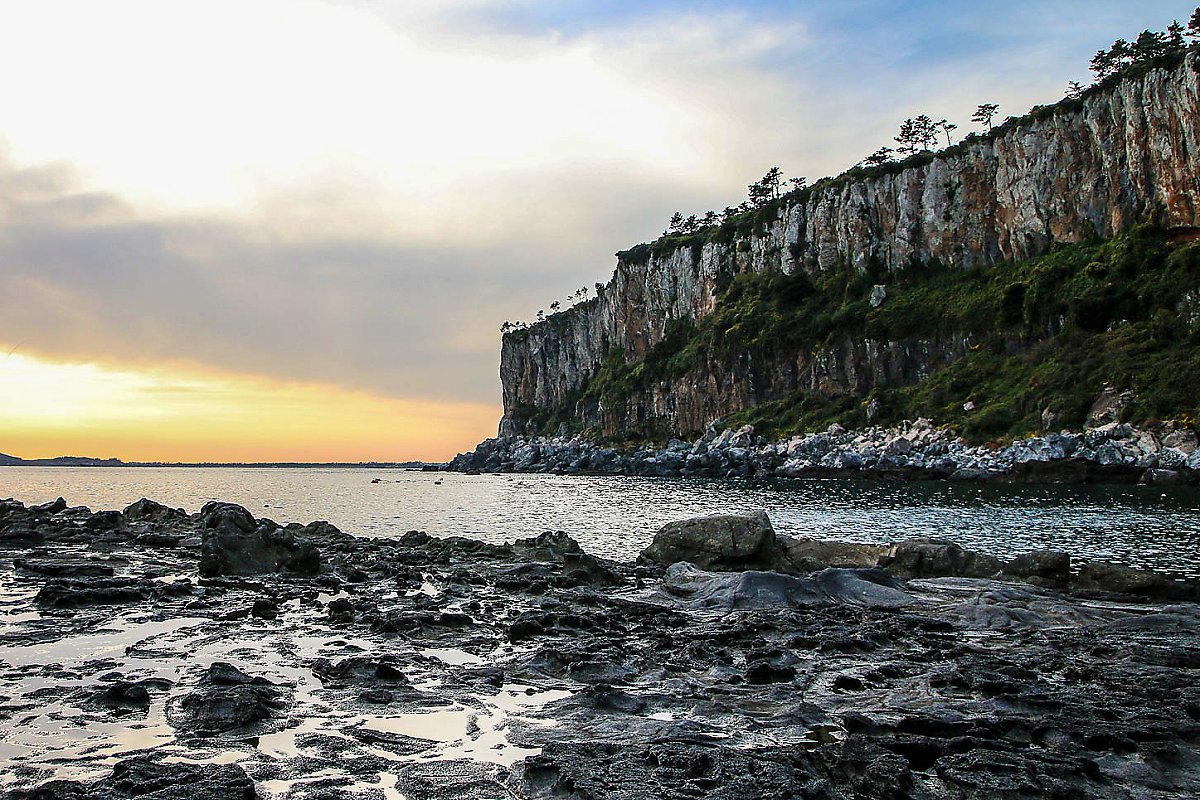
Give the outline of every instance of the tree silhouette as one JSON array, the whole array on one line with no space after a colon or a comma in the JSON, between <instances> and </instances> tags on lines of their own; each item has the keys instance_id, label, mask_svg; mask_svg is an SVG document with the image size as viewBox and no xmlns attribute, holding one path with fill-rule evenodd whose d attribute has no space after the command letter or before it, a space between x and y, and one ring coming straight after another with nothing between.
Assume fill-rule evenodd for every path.
<instances>
[{"instance_id":1,"label":"tree silhouette","mask_svg":"<svg viewBox=\"0 0 1200 800\"><path fill-rule=\"evenodd\" d=\"M1082 98L1085 88L1079 81L1069 81L1065 95L1069 99L1077 99Z\"/></svg>"},{"instance_id":2,"label":"tree silhouette","mask_svg":"<svg viewBox=\"0 0 1200 800\"><path fill-rule=\"evenodd\" d=\"M866 167L877 167L893 161L892 154L896 151L892 148L884 146L880 148L862 160L859 164Z\"/></svg>"},{"instance_id":3,"label":"tree silhouette","mask_svg":"<svg viewBox=\"0 0 1200 800\"><path fill-rule=\"evenodd\" d=\"M927 115L922 114L914 118L907 119L901 124L899 133L894 139L899 143L898 152L910 155L914 154L920 150L930 150L936 145L938 125Z\"/></svg>"},{"instance_id":4,"label":"tree silhouette","mask_svg":"<svg viewBox=\"0 0 1200 800\"><path fill-rule=\"evenodd\" d=\"M1132 54L1135 62L1150 61L1162 57L1173 50L1169 36L1160 32L1145 30L1137 37L1132 46Z\"/></svg>"},{"instance_id":5,"label":"tree silhouette","mask_svg":"<svg viewBox=\"0 0 1200 800\"><path fill-rule=\"evenodd\" d=\"M1166 39L1167 45L1170 50L1176 50L1186 47L1185 34L1185 28L1177 20L1173 20L1172 24L1168 26Z\"/></svg>"},{"instance_id":6,"label":"tree silhouette","mask_svg":"<svg viewBox=\"0 0 1200 800\"><path fill-rule=\"evenodd\" d=\"M783 171L777 166L773 166L758 182L748 185L748 200L754 206L759 206L779 198L781 185L783 177Z\"/></svg>"},{"instance_id":7,"label":"tree silhouette","mask_svg":"<svg viewBox=\"0 0 1200 800\"><path fill-rule=\"evenodd\" d=\"M984 103L978 105L971 119L972 122L985 126L987 130L991 130L993 126L992 121L999 109L999 105L995 103Z\"/></svg>"},{"instance_id":8,"label":"tree silhouette","mask_svg":"<svg viewBox=\"0 0 1200 800\"><path fill-rule=\"evenodd\" d=\"M943 119L934 124L945 135L947 147L950 147L951 143L951 132L957 129L957 125L945 119Z\"/></svg>"},{"instance_id":9,"label":"tree silhouette","mask_svg":"<svg viewBox=\"0 0 1200 800\"><path fill-rule=\"evenodd\" d=\"M1166 33L1148 30L1144 30L1132 43L1120 38L1107 50L1099 50L1090 62L1090 67L1100 81L1116 75L1133 65L1151 62L1186 47L1185 37L1200 37L1200 7L1185 28L1175 20L1168 28Z\"/></svg>"},{"instance_id":10,"label":"tree silhouette","mask_svg":"<svg viewBox=\"0 0 1200 800\"><path fill-rule=\"evenodd\" d=\"M788 180L792 191L802 190L807 188L807 177L803 176L793 177Z\"/></svg>"},{"instance_id":11,"label":"tree silhouette","mask_svg":"<svg viewBox=\"0 0 1200 800\"><path fill-rule=\"evenodd\" d=\"M670 218L668 227L663 236L673 236L683 234L684 219L682 213L677 211Z\"/></svg>"},{"instance_id":12,"label":"tree silhouette","mask_svg":"<svg viewBox=\"0 0 1200 800\"><path fill-rule=\"evenodd\" d=\"M1190 19L1184 34L1191 38L1200 39L1200 6L1195 11Z\"/></svg>"},{"instance_id":13,"label":"tree silhouette","mask_svg":"<svg viewBox=\"0 0 1200 800\"><path fill-rule=\"evenodd\" d=\"M553 301L549 306L551 313L557 312L560 309L561 305L559 301Z\"/></svg>"}]
</instances>

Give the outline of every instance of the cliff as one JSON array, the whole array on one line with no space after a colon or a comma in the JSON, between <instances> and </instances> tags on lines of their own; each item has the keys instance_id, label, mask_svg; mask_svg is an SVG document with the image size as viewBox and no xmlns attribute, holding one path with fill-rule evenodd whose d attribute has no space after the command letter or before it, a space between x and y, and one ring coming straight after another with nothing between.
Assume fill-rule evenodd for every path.
<instances>
[{"instance_id":1,"label":"cliff","mask_svg":"<svg viewBox=\"0 0 1200 800\"><path fill-rule=\"evenodd\" d=\"M943 325L871 326L871 313L893 302L897 289L930 278L988 273L997 265L1029 262L1068 242L1086 246L1118 236L1150 218L1166 231L1200 225L1200 55L1195 49L1072 99L1046 107L936 154L924 154L884 168L852 170L692 236L666 238L619 253L615 272L593 299L503 338L500 369L505 414L501 436L565 423L607 437L686 435L702 430L709 421L771 403L834 402L834 409L849 410L881 388L914 385L967 356L992 333L966 321L956 329ZM1023 352L1061 331L1068 315L1029 304L1022 328L995 345L1005 352ZM706 320L752 295L739 316L727 313L721 331L705 330Z\"/></svg>"}]
</instances>

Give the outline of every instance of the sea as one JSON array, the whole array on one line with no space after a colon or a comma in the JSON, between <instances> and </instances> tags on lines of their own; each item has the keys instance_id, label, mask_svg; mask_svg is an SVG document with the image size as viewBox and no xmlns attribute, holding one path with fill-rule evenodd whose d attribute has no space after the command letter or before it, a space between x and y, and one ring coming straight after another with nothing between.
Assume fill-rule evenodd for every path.
<instances>
[{"instance_id":1,"label":"sea","mask_svg":"<svg viewBox=\"0 0 1200 800\"><path fill-rule=\"evenodd\" d=\"M1115 485L991 485L949 482L895 482L846 479L804 479L763 481L531 475L472 475L369 468L136 467L0 467L0 495L32 504L64 497L72 505L85 505L95 510L120 509L143 496L193 513L211 499L232 502L280 523L327 520L349 534L393 538L415 529L437 536L462 536L498 543L558 530L568 532L591 554L619 560L633 559L665 522L703 515L766 511L778 532L842 541L884 543L915 537L939 537L1003 558L1042 547L1063 550L1080 559L1112 561L1182 576L1200 577L1200 488Z\"/></svg>"}]
</instances>

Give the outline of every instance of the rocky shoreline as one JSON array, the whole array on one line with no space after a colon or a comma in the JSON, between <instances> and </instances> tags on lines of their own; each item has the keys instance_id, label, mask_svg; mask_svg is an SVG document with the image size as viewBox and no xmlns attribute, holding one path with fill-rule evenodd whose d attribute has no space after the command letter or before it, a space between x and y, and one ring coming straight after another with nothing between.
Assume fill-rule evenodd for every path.
<instances>
[{"instance_id":1,"label":"rocky shoreline","mask_svg":"<svg viewBox=\"0 0 1200 800\"><path fill-rule=\"evenodd\" d=\"M1143 430L1114 420L1079 432L1065 431L1020 439L1002 447L969 444L950 430L934 426L929 420L920 419L895 426L848 431L835 424L825 431L771 443L756 434L752 425L717 432L712 426L694 442L671 440L665 447L620 451L576 436L536 437L509 436L484 440L473 452L457 455L444 469L461 472L575 474L721 478L890 477L918 480L938 479L1004 482L1090 482L1180 484L1200 484L1200 454L1195 433L1189 430Z\"/></svg>"},{"instance_id":2,"label":"rocky shoreline","mask_svg":"<svg viewBox=\"0 0 1200 800\"><path fill-rule=\"evenodd\" d=\"M989 798L1191 798L1200 792L1200 586L1044 550L1003 562L932 538L872 546L776 535L766 515L691 520L666 525L633 564L594 558L562 531L499 545L412 531L396 538L353 537L326 523L279 525L232 504L211 503L194 515L142 499L121 512L0 502L0 790L15 800L297 798Z\"/></svg>"}]
</instances>

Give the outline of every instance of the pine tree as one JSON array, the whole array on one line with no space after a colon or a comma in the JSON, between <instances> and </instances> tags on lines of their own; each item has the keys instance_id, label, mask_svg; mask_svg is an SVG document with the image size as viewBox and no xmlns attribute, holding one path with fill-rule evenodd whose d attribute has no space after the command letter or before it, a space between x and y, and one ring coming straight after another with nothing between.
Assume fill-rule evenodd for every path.
<instances>
[{"instance_id":1,"label":"pine tree","mask_svg":"<svg viewBox=\"0 0 1200 800\"><path fill-rule=\"evenodd\" d=\"M972 117L971 121L984 126L990 131L993 127L992 120L999 109L999 105L995 103L983 103L978 106Z\"/></svg>"},{"instance_id":2,"label":"pine tree","mask_svg":"<svg viewBox=\"0 0 1200 800\"><path fill-rule=\"evenodd\" d=\"M866 167L877 167L893 161L892 154L896 151L892 148L884 146L880 148L865 158L859 164Z\"/></svg>"}]
</instances>

